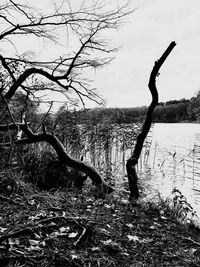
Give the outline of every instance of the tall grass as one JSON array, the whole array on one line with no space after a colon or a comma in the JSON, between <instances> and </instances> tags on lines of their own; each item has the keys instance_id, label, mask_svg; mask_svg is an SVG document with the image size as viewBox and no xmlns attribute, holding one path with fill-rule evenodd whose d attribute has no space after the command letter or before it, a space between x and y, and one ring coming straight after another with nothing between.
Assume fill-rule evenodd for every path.
<instances>
[{"instance_id":1,"label":"tall grass","mask_svg":"<svg viewBox=\"0 0 200 267\"><path fill-rule=\"evenodd\" d=\"M126 161L130 156L135 144L136 138L140 130L141 124L113 124L106 120L102 122L97 124L92 123L78 124L71 124L70 126L66 126L62 132L58 132L59 137L65 145L67 152L71 155L79 158L83 156L85 161L97 168L100 173L113 184L116 182L116 177L121 177L125 175L125 169ZM138 168L142 169L144 164L148 164L149 151L151 144L150 138L148 138L145 143L142 156Z\"/></svg>"},{"instance_id":2,"label":"tall grass","mask_svg":"<svg viewBox=\"0 0 200 267\"><path fill-rule=\"evenodd\" d=\"M190 149L186 149L185 147L175 146L167 149L163 147L156 143L154 147L151 148L150 153L150 157L149 164L151 168L153 174L159 177L163 176L167 176L172 178L175 188L180 184L182 185L190 180L190 186L196 191L200 190L200 146L195 145Z\"/></svg>"},{"instance_id":3,"label":"tall grass","mask_svg":"<svg viewBox=\"0 0 200 267\"><path fill-rule=\"evenodd\" d=\"M129 158L134 146L136 138L141 126L140 124L113 124L108 120L105 119L99 123L94 123L91 121L86 121L85 123L81 124L74 120L69 121L67 124L58 124L55 133L64 145L68 154L75 158L84 158L84 160L96 168L108 182L115 186L117 179L124 177L126 161ZM46 176L47 167L50 162L57 159L57 156L50 146L44 143L37 143L39 144L26 145L22 147L16 147L12 144L10 148L0 147L1 151L1 170L8 167L18 166L23 171L26 176L28 181L38 185L44 181ZM145 144L144 152L140 162L138 168L142 169L143 162L147 163L150 144L148 140Z\"/></svg>"}]
</instances>

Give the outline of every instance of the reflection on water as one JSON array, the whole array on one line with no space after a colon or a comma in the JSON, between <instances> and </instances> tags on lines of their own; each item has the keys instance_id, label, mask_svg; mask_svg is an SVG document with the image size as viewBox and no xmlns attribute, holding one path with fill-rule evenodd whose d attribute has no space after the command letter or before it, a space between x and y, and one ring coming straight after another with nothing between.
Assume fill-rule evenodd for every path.
<instances>
[{"instance_id":1,"label":"reflection on water","mask_svg":"<svg viewBox=\"0 0 200 267\"><path fill-rule=\"evenodd\" d=\"M170 124L156 123L153 128L152 135L152 142L147 169L151 171L150 180L154 191L159 191L163 197L168 197L171 193L174 187L178 188L187 199L188 203L190 203L197 212L197 213L200 218L200 124L192 123L182 123Z\"/></svg>"},{"instance_id":2,"label":"reflection on water","mask_svg":"<svg viewBox=\"0 0 200 267\"><path fill-rule=\"evenodd\" d=\"M168 124L156 123L153 127L145 143L137 166L139 177L148 196L155 196L158 191L162 197L166 197L170 196L174 188L179 189L183 195L187 198L187 202L191 204L194 209L200 217L200 124L194 123L182 123ZM88 130L85 132L87 137L84 155L85 159L99 170L104 177L112 178L108 181L114 183L115 187L121 188L124 181L128 182L125 176L126 171L125 168L126 161L130 156L135 144L135 139L140 126L132 124L126 125L101 125L90 131L88 136ZM84 137L83 133L81 136Z\"/></svg>"}]
</instances>

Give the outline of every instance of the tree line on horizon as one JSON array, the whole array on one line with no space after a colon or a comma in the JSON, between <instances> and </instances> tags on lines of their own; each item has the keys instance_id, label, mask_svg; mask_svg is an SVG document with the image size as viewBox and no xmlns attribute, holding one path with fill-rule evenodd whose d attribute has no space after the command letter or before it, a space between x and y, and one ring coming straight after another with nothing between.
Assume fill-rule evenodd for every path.
<instances>
[{"instance_id":1,"label":"tree line on horizon","mask_svg":"<svg viewBox=\"0 0 200 267\"><path fill-rule=\"evenodd\" d=\"M88 109L76 111L69 111L61 107L59 111L56 114L57 119L62 117L62 119L64 114L70 120L75 120L79 123L86 123L89 121L94 124L110 122L118 124L129 123L139 123L143 121L146 115L147 110L148 106L140 106L142 107L122 108L106 108L104 107ZM166 123L187 122L200 121L200 90L195 96L190 99L183 98L179 100L172 100L165 102L160 102L155 109L153 119L154 123Z\"/></svg>"}]
</instances>

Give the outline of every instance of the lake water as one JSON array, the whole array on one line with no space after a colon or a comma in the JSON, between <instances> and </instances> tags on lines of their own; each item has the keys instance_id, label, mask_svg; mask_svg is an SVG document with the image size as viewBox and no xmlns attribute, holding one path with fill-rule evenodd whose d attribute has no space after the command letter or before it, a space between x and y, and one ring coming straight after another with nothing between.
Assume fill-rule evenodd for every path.
<instances>
[{"instance_id":1,"label":"lake water","mask_svg":"<svg viewBox=\"0 0 200 267\"><path fill-rule=\"evenodd\" d=\"M146 140L137 166L138 176L143 188L143 195L153 198L158 192L164 198L169 197L172 193L173 189L176 188L187 198L187 202L192 205L200 219L200 124L194 123L156 123L153 126ZM98 169L104 177L111 177L109 181L117 188L121 189L123 185L127 186L127 181L125 165L133 150L138 129L135 124L123 125L111 125L112 127L105 125L101 125L91 131L90 138L86 143L88 147L86 145L84 156L88 162Z\"/></svg>"},{"instance_id":2,"label":"lake water","mask_svg":"<svg viewBox=\"0 0 200 267\"><path fill-rule=\"evenodd\" d=\"M141 166L140 171L146 170L146 178L150 188L151 193L160 192L162 197L168 197L174 188L179 189L186 198L188 203L190 203L200 218L200 124L192 123L155 123L152 129L152 141L147 163Z\"/></svg>"}]
</instances>

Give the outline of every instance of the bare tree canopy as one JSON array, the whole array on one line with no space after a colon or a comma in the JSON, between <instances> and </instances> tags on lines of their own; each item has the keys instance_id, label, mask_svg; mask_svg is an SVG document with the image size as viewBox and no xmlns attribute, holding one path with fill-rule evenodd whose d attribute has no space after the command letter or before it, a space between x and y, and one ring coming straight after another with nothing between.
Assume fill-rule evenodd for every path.
<instances>
[{"instance_id":1,"label":"bare tree canopy","mask_svg":"<svg viewBox=\"0 0 200 267\"><path fill-rule=\"evenodd\" d=\"M5 0L0 2L0 19L1 25L0 40L1 44L0 48L1 72L1 91L6 99L12 98L16 91L20 89L33 95L40 90L48 90L60 92L66 96L68 100L72 100L74 93L83 104L85 97L100 103L102 100L95 90L89 87L87 75L89 70L99 68L110 62L114 56L112 54L116 49L110 46L106 36L108 36L108 30L117 29L122 23L125 17L132 12L129 8L127 4L120 6L114 3L110 4L108 0L100 1L72 1L68 0L40 1L21 1Z\"/></svg>"}]
</instances>

